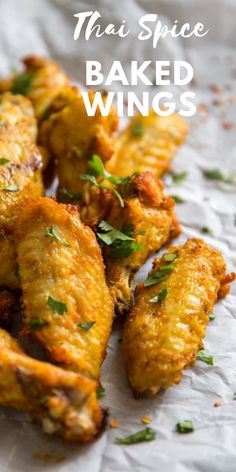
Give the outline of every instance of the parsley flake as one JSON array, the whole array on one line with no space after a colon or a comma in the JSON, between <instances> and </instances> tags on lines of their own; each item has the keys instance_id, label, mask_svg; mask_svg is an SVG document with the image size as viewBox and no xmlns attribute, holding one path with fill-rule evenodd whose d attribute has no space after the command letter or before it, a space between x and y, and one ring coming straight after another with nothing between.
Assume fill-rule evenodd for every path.
<instances>
[{"instance_id":1,"label":"parsley flake","mask_svg":"<svg viewBox=\"0 0 236 472\"><path fill-rule=\"evenodd\" d=\"M131 129L132 134L139 137L143 136L144 132L143 122L142 122L141 119L137 120L136 120Z\"/></svg>"},{"instance_id":2,"label":"parsley flake","mask_svg":"<svg viewBox=\"0 0 236 472\"><path fill-rule=\"evenodd\" d=\"M97 389L96 393L97 399L103 399L101 398L105 397L106 393L105 389L101 386L100 385Z\"/></svg>"},{"instance_id":3,"label":"parsley flake","mask_svg":"<svg viewBox=\"0 0 236 472\"><path fill-rule=\"evenodd\" d=\"M101 232L97 232L97 237L104 243L110 247L109 257L112 259L122 258L126 258L131 254L138 251L142 247L141 243L137 242L134 237L136 235L143 235L144 232L135 233L133 225L129 225L123 228L122 231L118 230L113 227L108 223L102 219L98 227L103 231Z\"/></svg>"},{"instance_id":4,"label":"parsley flake","mask_svg":"<svg viewBox=\"0 0 236 472\"><path fill-rule=\"evenodd\" d=\"M194 429L193 422L190 420L181 420L177 423L176 428L176 430L180 433L189 433L194 431Z\"/></svg>"},{"instance_id":5,"label":"parsley flake","mask_svg":"<svg viewBox=\"0 0 236 472\"><path fill-rule=\"evenodd\" d=\"M81 194L79 194L73 193L66 189L67 188L62 188L58 190L60 191L59 192L64 195L69 199L72 200L81 200L82 197Z\"/></svg>"},{"instance_id":6,"label":"parsley flake","mask_svg":"<svg viewBox=\"0 0 236 472\"><path fill-rule=\"evenodd\" d=\"M213 321L216 317L217 316L213 313L212 312L209 316L209 320Z\"/></svg>"},{"instance_id":7,"label":"parsley flake","mask_svg":"<svg viewBox=\"0 0 236 472\"><path fill-rule=\"evenodd\" d=\"M47 300L47 307L54 313L58 313L56 314L62 315L66 312L68 311L67 305L64 303L53 298L54 297L49 296Z\"/></svg>"},{"instance_id":8,"label":"parsley flake","mask_svg":"<svg viewBox=\"0 0 236 472\"><path fill-rule=\"evenodd\" d=\"M156 271L149 277L144 281L144 286L146 287L151 286L155 284L159 283L166 280L169 273L173 272L174 266L171 264L168 265L160 266L158 270Z\"/></svg>"},{"instance_id":9,"label":"parsley flake","mask_svg":"<svg viewBox=\"0 0 236 472\"><path fill-rule=\"evenodd\" d=\"M181 197L178 195L172 195L170 196L174 199L177 204L180 204L185 203L185 200Z\"/></svg>"},{"instance_id":10,"label":"parsley flake","mask_svg":"<svg viewBox=\"0 0 236 472\"><path fill-rule=\"evenodd\" d=\"M206 234L210 234L211 235L212 234L211 230L207 227L202 227L201 229L202 233Z\"/></svg>"},{"instance_id":11,"label":"parsley flake","mask_svg":"<svg viewBox=\"0 0 236 472\"><path fill-rule=\"evenodd\" d=\"M96 321L93 321L89 322L82 322L77 324L77 326L87 331L88 330L96 323Z\"/></svg>"},{"instance_id":12,"label":"parsley flake","mask_svg":"<svg viewBox=\"0 0 236 472\"><path fill-rule=\"evenodd\" d=\"M157 303L161 306L168 293L168 287L164 287L159 294L155 296L148 301L151 303Z\"/></svg>"},{"instance_id":13,"label":"parsley flake","mask_svg":"<svg viewBox=\"0 0 236 472\"><path fill-rule=\"evenodd\" d=\"M214 359L213 355L208 355L203 351L205 350L199 350L197 354L197 359L201 360L201 361L206 363L211 366L215 365L214 364Z\"/></svg>"},{"instance_id":14,"label":"parsley flake","mask_svg":"<svg viewBox=\"0 0 236 472\"><path fill-rule=\"evenodd\" d=\"M231 183L234 181L230 177L224 174L218 169L211 169L213 170L208 169L210 170L205 170L203 171L203 175L208 179L214 180L218 180L223 182L226 183Z\"/></svg>"},{"instance_id":15,"label":"parsley flake","mask_svg":"<svg viewBox=\"0 0 236 472\"><path fill-rule=\"evenodd\" d=\"M188 172L184 171L179 173L172 171L171 171L167 173L167 178L170 177L172 185L174 184L178 185L179 184L188 177Z\"/></svg>"},{"instance_id":16,"label":"parsley flake","mask_svg":"<svg viewBox=\"0 0 236 472\"><path fill-rule=\"evenodd\" d=\"M163 256L164 260L170 262L174 261L178 256L179 258L179 254L177 253L168 253Z\"/></svg>"},{"instance_id":17,"label":"parsley flake","mask_svg":"<svg viewBox=\"0 0 236 472\"><path fill-rule=\"evenodd\" d=\"M13 84L11 91L14 95L15 94L25 95L31 91L32 87L32 83L33 75L32 71L29 71L22 74L17 75Z\"/></svg>"},{"instance_id":18,"label":"parsley flake","mask_svg":"<svg viewBox=\"0 0 236 472\"><path fill-rule=\"evenodd\" d=\"M134 434L121 438L116 438L116 444L121 444L128 445L135 444L141 442L147 441L151 441L155 440L156 436L156 434L154 430L148 427L142 430L141 430Z\"/></svg>"},{"instance_id":19,"label":"parsley flake","mask_svg":"<svg viewBox=\"0 0 236 472\"><path fill-rule=\"evenodd\" d=\"M29 325L33 332L34 331L38 329L41 329L48 325L48 323L44 320L40 318L33 318L29 321Z\"/></svg>"},{"instance_id":20,"label":"parsley flake","mask_svg":"<svg viewBox=\"0 0 236 472\"><path fill-rule=\"evenodd\" d=\"M9 159L7 159L3 157L1 158L0 159L0 165L4 165L10 162Z\"/></svg>"},{"instance_id":21,"label":"parsley flake","mask_svg":"<svg viewBox=\"0 0 236 472\"><path fill-rule=\"evenodd\" d=\"M113 176L108 172L104 169L103 163L99 156L93 155L91 159L88 164L88 167L91 174L81 174L79 179L89 181L90 183L98 188L109 190L111 192L115 195L119 202L121 207L124 207L124 202L119 192L114 188L102 183L104 179L105 180L114 184L119 185L123 183L127 183L127 177L119 177ZM100 181L96 180L100 177Z\"/></svg>"},{"instance_id":22,"label":"parsley flake","mask_svg":"<svg viewBox=\"0 0 236 472\"><path fill-rule=\"evenodd\" d=\"M70 247L70 245L63 239L58 230L56 226L57 225L52 225L51 227L47 229L46 236L48 236L55 239L55 240L59 241L62 245L66 247Z\"/></svg>"}]
</instances>

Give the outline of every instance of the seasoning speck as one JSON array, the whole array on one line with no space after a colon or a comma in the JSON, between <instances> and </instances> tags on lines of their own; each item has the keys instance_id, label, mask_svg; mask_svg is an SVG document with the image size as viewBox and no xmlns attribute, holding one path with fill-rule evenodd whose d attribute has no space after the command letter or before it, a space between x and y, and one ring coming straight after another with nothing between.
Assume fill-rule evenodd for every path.
<instances>
[{"instance_id":1,"label":"seasoning speck","mask_svg":"<svg viewBox=\"0 0 236 472\"><path fill-rule=\"evenodd\" d=\"M144 424L150 424L152 422L152 418L150 416L146 416L146 415L142 417L141 422Z\"/></svg>"}]
</instances>

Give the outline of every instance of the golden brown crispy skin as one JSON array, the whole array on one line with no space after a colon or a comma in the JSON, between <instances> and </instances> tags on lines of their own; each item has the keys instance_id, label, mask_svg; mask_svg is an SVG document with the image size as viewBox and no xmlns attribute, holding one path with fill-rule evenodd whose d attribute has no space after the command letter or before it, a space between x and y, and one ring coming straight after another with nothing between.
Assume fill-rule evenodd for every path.
<instances>
[{"instance_id":1,"label":"golden brown crispy skin","mask_svg":"<svg viewBox=\"0 0 236 472\"><path fill-rule=\"evenodd\" d=\"M150 110L149 116L136 115L130 122L126 129L119 134L116 141L115 151L112 157L106 164L106 169L111 173L117 176L128 176L135 172L143 172L148 171L152 172L155 177L159 177L169 170L175 152L185 139L188 127L186 121L176 113L166 117L157 116L154 111Z\"/></svg>"},{"instance_id":2,"label":"golden brown crispy skin","mask_svg":"<svg viewBox=\"0 0 236 472\"><path fill-rule=\"evenodd\" d=\"M36 197L42 195L43 189L41 174L42 162L41 154L35 144L36 134L36 121L34 117L32 105L28 99L24 97L16 96L8 93L0 96L0 159L4 158L6 162L0 162L0 252L1 256L0 265L0 286L8 287L14 289L19 288L19 279L16 269L16 255L13 235L16 217L20 208L29 197Z\"/></svg>"},{"instance_id":3,"label":"golden brown crispy skin","mask_svg":"<svg viewBox=\"0 0 236 472\"><path fill-rule=\"evenodd\" d=\"M113 107L108 117L102 116L99 109L93 117L88 116L82 97L76 88L69 88L64 91L62 103L58 104L59 111L52 114L43 124L39 134L40 141L58 161L59 186L59 197L64 197L60 192L64 187L67 191L76 194L80 194L85 185L84 181L80 179L80 175L88 172L88 161L94 153L99 155L102 160L105 161L110 158L114 150L114 139L113 134L116 130L118 125L118 120L115 109ZM90 99L93 100L93 92L90 92ZM68 96L68 102L66 106L66 93Z\"/></svg>"},{"instance_id":4,"label":"golden brown crispy skin","mask_svg":"<svg viewBox=\"0 0 236 472\"><path fill-rule=\"evenodd\" d=\"M213 306L223 289L226 293L229 288L229 284L235 277L235 273L226 278L226 266L220 252L207 246L201 239L190 239L182 246L170 247L166 254L178 254L172 262L166 261L164 256L160 259L156 259L149 277L162 267L161 273L166 275L167 279L145 288L142 283L137 287L134 307L124 326L123 339L123 352L130 385L136 395L145 395L154 396L160 388L167 388L181 380L181 371L195 362L197 352L202 346L202 341L205 335L205 331ZM168 291L166 296L161 303L150 303L150 299L161 293L166 287ZM173 264L173 271L168 273L163 270L163 266Z\"/></svg>"},{"instance_id":5,"label":"golden brown crispy skin","mask_svg":"<svg viewBox=\"0 0 236 472\"><path fill-rule=\"evenodd\" d=\"M11 323L13 314L18 302L18 298L16 294L6 290L0 290L0 326L8 329Z\"/></svg>"},{"instance_id":6,"label":"golden brown crispy skin","mask_svg":"<svg viewBox=\"0 0 236 472\"><path fill-rule=\"evenodd\" d=\"M59 204L48 198L41 198L28 202L20 213L17 224L18 246L17 250L25 311L25 324L31 329L32 319L37 318L44 321L47 326L34 331L34 335L45 347L48 351L52 360L70 369L86 374L93 378L98 379L113 319L113 305L105 279L105 272L101 252L92 230L81 223L78 212L75 207ZM61 315L48 306L48 297L66 304L66 311ZM57 239L46 235L48 231L53 225L63 239L64 244ZM88 329L83 328L79 323L95 322L93 326Z\"/></svg>"},{"instance_id":7,"label":"golden brown crispy skin","mask_svg":"<svg viewBox=\"0 0 236 472\"><path fill-rule=\"evenodd\" d=\"M116 311L118 315L123 315L129 311L131 306L132 296L131 291L135 274L149 256L156 252L171 239L178 236L180 232L180 227L174 211L175 201L164 193L164 187L161 181L155 179L151 173L147 172L132 176L129 186L126 189L124 201L124 208L121 207L116 197L109 191L99 189L92 187L89 192L85 197L85 203L81 208L81 217L85 223L96 228L97 223L101 220L106 220L110 225L119 230L129 225L133 225L135 233L145 232L145 235L137 235L135 238L137 242L141 243L141 248L136 252L127 257L116 259L111 259L109 247L104 247L104 253L108 283L110 291L115 303ZM119 185L116 189L120 190Z\"/></svg>"},{"instance_id":8,"label":"golden brown crispy skin","mask_svg":"<svg viewBox=\"0 0 236 472\"><path fill-rule=\"evenodd\" d=\"M0 329L0 406L9 406L28 413L33 419L40 423L45 433L59 435L67 441L85 443L93 440L102 425L103 414L96 398L96 382L81 375L61 369L50 364L39 361L26 355L17 341L10 336L6 331Z\"/></svg>"},{"instance_id":9,"label":"golden brown crispy skin","mask_svg":"<svg viewBox=\"0 0 236 472\"><path fill-rule=\"evenodd\" d=\"M62 89L70 84L69 78L66 74L56 62L50 60L50 59L38 56L29 56L23 59L24 69L22 73L16 74L7 79L0 81L0 92L10 91L16 89L17 91L16 81L25 77L28 84L24 92L24 88L19 88L19 93L24 94L32 101L37 119L41 119L45 117L52 103Z\"/></svg>"}]
</instances>

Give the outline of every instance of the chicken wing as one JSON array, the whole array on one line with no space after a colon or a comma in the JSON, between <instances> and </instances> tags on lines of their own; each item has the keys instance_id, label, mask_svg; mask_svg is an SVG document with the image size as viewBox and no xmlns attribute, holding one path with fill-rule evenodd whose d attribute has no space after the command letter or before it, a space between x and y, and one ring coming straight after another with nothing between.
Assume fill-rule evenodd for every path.
<instances>
[{"instance_id":1,"label":"chicken wing","mask_svg":"<svg viewBox=\"0 0 236 472\"><path fill-rule=\"evenodd\" d=\"M116 190L123 196L123 208L118 199L111 191L92 187L85 197L85 202L81 208L81 217L85 223L97 229L98 237L105 243L103 249L106 267L108 285L115 304L117 315L123 315L130 310L132 298L131 290L135 274L148 257L157 251L171 239L179 235L180 227L174 211L175 200L165 194L162 182L155 179L151 173L146 172L139 175L133 175L127 182L116 186ZM102 220L116 231L116 241L106 244L109 227L102 224L104 231L98 227ZM117 236L117 230L123 233L123 238L119 233Z\"/></svg>"},{"instance_id":2,"label":"chicken wing","mask_svg":"<svg viewBox=\"0 0 236 472\"><path fill-rule=\"evenodd\" d=\"M10 78L0 80L0 93L7 91L11 91L16 94L25 95L32 101L37 119L41 119L47 116L48 111L52 103L63 88L70 84L70 79L57 63L46 58L38 56L29 56L22 60L25 67L22 73L13 74Z\"/></svg>"},{"instance_id":3,"label":"chicken wing","mask_svg":"<svg viewBox=\"0 0 236 472\"><path fill-rule=\"evenodd\" d=\"M88 116L83 99L79 92L73 88L68 88L64 93L62 101L58 106L59 111L53 113L43 124L40 131L39 139L41 144L46 147L58 162L59 188L58 194L61 200L66 201L64 190L69 194L81 194L84 187L84 181L80 180L80 175L86 173L88 169L88 161L93 153L97 153L104 161L110 158L114 150L114 139L113 134L116 130L118 125L118 120L116 112L113 107L108 116L102 116L100 110L97 110L95 116ZM92 91L89 96L92 101L94 93ZM66 93L68 97L68 102L66 106Z\"/></svg>"},{"instance_id":4,"label":"chicken wing","mask_svg":"<svg viewBox=\"0 0 236 472\"><path fill-rule=\"evenodd\" d=\"M93 378L98 379L113 319L113 305L105 279L105 271L101 253L94 234L91 229L81 223L77 209L69 205L57 204L54 200L47 198L40 198L29 202L22 209L17 222L17 232L18 240L17 247L19 268L23 293L23 301L25 309L25 324L34 335L47 349L51 359L67 368L87 375Z\"/></svg>"},{"instance_id":5,"label":"chicken wing","mask_svg":"<svg viewBox=\"0 0 236 472\"><path fill-rule=\"evenodd\" d=\"M0 97L0 252L1 256L0 265L0 286L7 287L14 289L19 288L19 278L17 273L16 258L16 254L14 240L14 229L16 217L19 211L20 206L30 197L36 197L42 195L43 189L41 174L42 160L41 155L35 144L36 134L36 123L32 106L28 99L24 97L17 96L7 93Z\"/></svg>"},{"instance_id":6,"label":"chicken wing","mask_svg":"<svg viewBox=\"0 0 236 472\"><path fill-rule=\"evenodd\" d=\"M150 110L149 116L136 115L130 122L127 128L118 135L113 156L106 164L106 169L111 173L117 176L127 176L137 172L143 172L148 171L152 172L155 177L159 177L169 170L175 152L185 139L187 132L187 122L177 114L164 117L156 115L154 111Z\"/></svg>"},{"instance_id":7,"label":"chicken wing","mask_svg":"<svg viewBox=\"0 0 236 472\"><path fill-rule=\"evenodd\" d=\"M50 364L33 359L26 355L20 345L4 330L0 329L0 405L16 408L27 413L35 420L40 423L45 433L59 435L67 441L86 442L93 440L101 427L103 420L103 413L96 399L96 382L81 375L61 369Z\"/></svg>"},{"instance_id":8,"label":"chicken wing","mask_svg":"<svg viewBox=\"0 0 236 472\"><path fill-rule=\"evenodd\" d=\"M202 240L194 239L187 241L183 246L171 247L161 259L156 259L147 280L137 287L134 307L124 326L123 339L123 352L130 385L136 395L145 395L154 396L160 388L167 388L180 381L182 370L194 364L198 350L202 347L202 341L205 335L205 330L214 304L219 296L225 295L228 291L230 282L235 279L235 274L226 275L226 267L221 254L216 250L209 247Z\"/></svg>"}]
</instances>

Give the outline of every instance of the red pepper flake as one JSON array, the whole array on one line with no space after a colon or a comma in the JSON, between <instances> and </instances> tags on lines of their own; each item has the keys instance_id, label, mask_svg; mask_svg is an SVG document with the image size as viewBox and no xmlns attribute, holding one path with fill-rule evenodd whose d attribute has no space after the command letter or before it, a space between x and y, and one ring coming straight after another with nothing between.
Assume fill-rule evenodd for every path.
<instances>
[{"instance_id":1,"label":"red pepper flake","mask_svg":"<svg viewBox=\"0 0 236 472\"><path fill-rule=\"evenodd\" d=\"M229 122L223 122L222 124L222 128L226 130L230 130L233 126L233 123Z\"/></svg>"},{"instance_id":2,"label":"red pepper flake","mask_svg":"<svg viewBox=\"0 0 236 472\"><path fill-rule=\"evenodd\" d=\"M217 408L222 406L222 403L219 401L218 401L214 403L214 407L216 407Z\"/></svg>"},{"instance_id":3,"label":"red pepper flake","mask_svg":"<svg viewBox=\"0 0 236 472\"><path fill-rule=\"evenodd\" d=\"M219 86L215 84L211 84L213 85L210 85L210 90L214 93L221 93L221 90Z\"/></svg>"}]
</instances>

